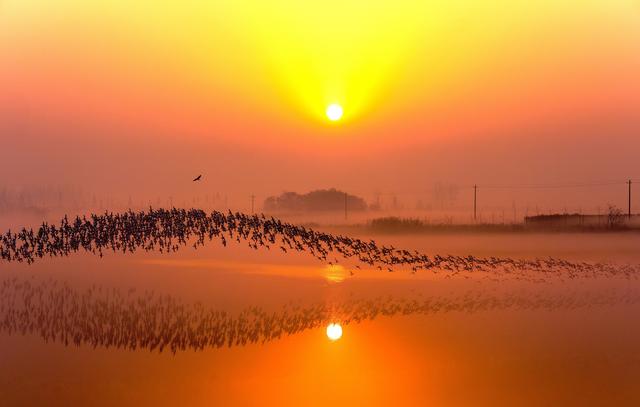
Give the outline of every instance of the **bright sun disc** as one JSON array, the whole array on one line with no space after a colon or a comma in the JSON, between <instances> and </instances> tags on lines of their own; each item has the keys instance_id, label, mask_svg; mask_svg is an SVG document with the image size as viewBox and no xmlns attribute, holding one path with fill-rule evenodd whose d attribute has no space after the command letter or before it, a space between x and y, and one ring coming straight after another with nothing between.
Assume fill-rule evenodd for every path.
<instances>
[{"instance_id":1,"label":"bright sun disc","mask_svg":"<svg viewBox=\"0 0 640 407\"><path fill-rule=\"evenodd\" d=\"M337 104L332 104L327 107L326 114L330 121L336 121L341 118L343 114L343 110L341 106Z\"/></svg>"},{"instance_id":2,"label":"bright sun disc","mask_svg":"<svg viewBox=\"0 0 640 407\"><path fill-rule=\"evenodd\" d=\"M327 336L330 340L335 341L341 338L342 334L342 328L340 324L334 323L332 323L327 326L326 332Z\"/></svg>"}]
</instances>

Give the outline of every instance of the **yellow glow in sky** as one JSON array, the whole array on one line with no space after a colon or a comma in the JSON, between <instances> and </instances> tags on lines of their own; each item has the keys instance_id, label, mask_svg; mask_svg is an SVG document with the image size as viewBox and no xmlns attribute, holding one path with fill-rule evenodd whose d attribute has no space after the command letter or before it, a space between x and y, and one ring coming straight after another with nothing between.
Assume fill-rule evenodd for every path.
<instances>
[{"instance_id":1,"label":"yellow glow in sky","mask_svg":"<svg viewBox=\"0 0 640 407\"><path fill-rule=\"evenodd\" d=\"M333 121L337 121L341 119L343 115L343 111L342 107L338 104L332 104L327 107L326 114L329 120Z\"/></svg>"},{"instance_id":2,"label":"yellow glow in sky","mask_svg":"<svg viewBox=\"0 0 640 407\"><path fill-rule=\"evenodd\" d=\"M448 131L474 134L507 119L522 125L559 110L564 117L571 112L633 109L637 98L640 33L640 8L631 0L542 0L538 1L410 0L380 1L350 0L220 0L205 2L198 0L113 0L105 3L92 0L4 0L0 7L0 88L3 92L0 109L28 103L30 109L53 116L151 125L156 128L215 135L235 141L259 133L261 139L324 132L326 124L340 115L339 134L360 131L362 123L385 134L398 136L397 126L406 126L406 138L430 139ZM338 103L345 115L328 113L328 106Z\"/></svg>"}]
</instances>

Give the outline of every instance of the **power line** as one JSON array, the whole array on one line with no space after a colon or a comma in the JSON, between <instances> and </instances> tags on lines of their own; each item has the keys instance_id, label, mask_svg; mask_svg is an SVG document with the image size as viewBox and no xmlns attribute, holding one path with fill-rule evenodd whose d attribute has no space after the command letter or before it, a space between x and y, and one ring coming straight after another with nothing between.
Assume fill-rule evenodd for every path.
<instances>
[{"instance_id":1,"label":"power line","mask_svg":"<svg viewBox=\"0 0 640 407\"><path fill-rule=\"evenodd\" d=\"M631 191L632 179L628 180L628 219L631 220Z\"/></svg>"},{"instance_id":2,"label":"power line","mask_svg":"<svg viewBox=\"0 0 640 407\"><path fill-rule=\"evenodd\" d=\"M542 183L538 184L493 184L484 185L480 184L468 185L459 185L451 184L450 187L457 189L476 189L480 188L489 189L560 189L600 187L620 185L627 185L629 180L640 183L640 178L630 178L626 179L604 180L569 183L547 184ZM410 195L427 194L434 192L429 190L420 190L417 191L383 192L375 192L374 195L379 196ZM363 192L361 191L357 193L363 194Z\"/></svg>"},{"instance_id":3,"label":"power line","mask_svg":"<svg viewBox=\"0 0 640 407\"><path fill-rule=\"evenodd\" d=\"M477 185L474 185L474 201L473 205L474 215L474 223L477 219Z\"/></svg>"},{"instance_id":4,"label":"power line","mask_svg":"<svg viewBox=\"0 0 640 407\"><path fill-rule=\"evenodd\" d=\"M577 188L598 187L605 186L622 185L627 183L627 181L617 181L613 182L584 183L564 184L533 184L525 185L527 184L519 185L482 185L482 188L489 189L545 189L568 188Z\"/></svg>"},{"instance_id":5,"label":"power line","mask_svg":"<svg viewBox=\"0 0 640 407\"><path fill-rule=\"evenodd\" d=\"M347 219L347 213L348 215L347 209L348 195L345 191L344 196L344 208L345 222Z\"/></svg>"}]
</instances>

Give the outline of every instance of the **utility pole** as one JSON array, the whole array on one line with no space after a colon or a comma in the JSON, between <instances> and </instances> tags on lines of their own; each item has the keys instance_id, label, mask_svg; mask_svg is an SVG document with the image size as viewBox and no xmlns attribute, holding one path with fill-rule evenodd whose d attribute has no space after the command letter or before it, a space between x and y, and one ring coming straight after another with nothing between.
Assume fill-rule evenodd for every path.
<instances>
[{"instance_id":1,"label":"utility pole","mask_svg":"<svg viewBox=\"0 0 640 407\"><path fill-rule=\"evenodd\" d=\"M628 217L630 221L631 219L631 187L632 181L630 178L628 181Z\"/></svg>"},{"instance_id":2,"label":"utility pole","mask_svg":"<svg viewBox=\"0 0 640 407\"><path fill-rule=\"evenodd\" d=\"M253 215L254 211L254 206L255 196L253 193L251 196L251 212Z\"/></svg>"},{"instance_id":3,"label":"utility pole","mask_svg":"<svg viewBox=\"0 0 640 407\"><path fill-rule=\"evenodd\" d=\"M344 194L344 206L345 220L347 220L347 198L348 196L346 192Z\"/></svg>"},{"instance_id":4,"label":"utility pole","mask_svg":"<svg viewBox=\"0 0 640 407\"><path fill-rule=\"evenodd\" d=\"M474 223L477 219L477 185L474 185L474 204L473 208L474 212Z\"/></svg>"}]
</instances>

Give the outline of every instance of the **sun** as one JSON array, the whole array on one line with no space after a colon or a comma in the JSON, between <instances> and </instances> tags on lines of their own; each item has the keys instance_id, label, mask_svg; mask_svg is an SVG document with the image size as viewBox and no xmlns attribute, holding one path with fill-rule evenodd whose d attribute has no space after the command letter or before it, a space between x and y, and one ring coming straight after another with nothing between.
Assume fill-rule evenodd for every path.
<instances>
[{"instance_id":1,"label":"sun","mask_svg":"<svg viewBox=\"0 0 640 407\"><path fill-rule=\"evenodd\" d=\"M343 108L338 104L331 104L327 107L326 112L326 114L329 120L333 121L337 121L341 119L343 115Z\"/></svg>"},{"instance_id":2,"label":"sun","mask_svg":"<svg viewBox=\"0 0 640 407\"><path fill-rule=\"evenodd\" d=\"M341 338L342 336L342 328L340 324L336 323L332 323L327 326L326 332L327 336L331 341L335 341Z\"/></svg>"}]
</instances>

